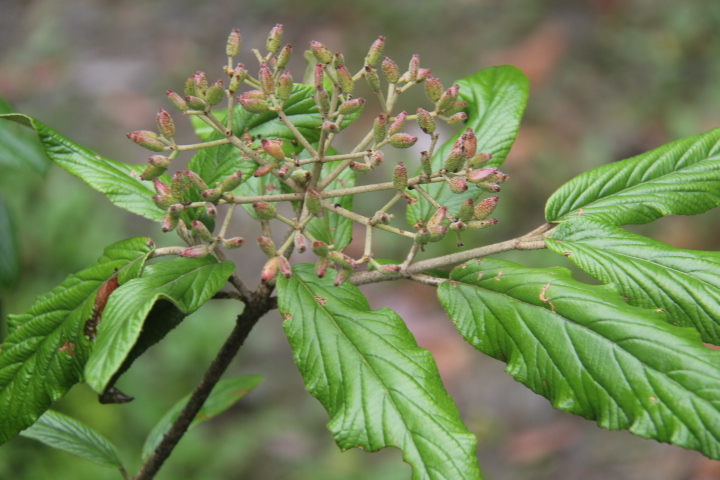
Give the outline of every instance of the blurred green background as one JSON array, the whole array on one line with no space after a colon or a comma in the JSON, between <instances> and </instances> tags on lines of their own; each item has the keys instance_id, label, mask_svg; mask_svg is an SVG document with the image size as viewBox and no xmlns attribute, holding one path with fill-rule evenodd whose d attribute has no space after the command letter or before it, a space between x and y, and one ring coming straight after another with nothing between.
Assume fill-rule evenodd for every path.
<instances>
[{"instance_id":1,"label":"blurred green background","mask_svg":"<svg viewBox=\"0 0 720 480\"><path fill-rule=\"evenodd\" d=\"M535 0L362 0L351 2L322 0L202 1L1 0L0 21L0 92L17 111L33 115L68 137L108 157L131 163L144 163L148 155L125 138L127 131L154 127L155 110L170 107L163 95L167 89L181 90L185 77L199 69L220 79L227 33L240 27L245 42L240 61L253 66L249 48L263 48L268 31L276 22L285 25L285 41L295 45L294 73L297 78L304 69L299 53L313 38L342 53L353 68L359 68L368 47L379 34L387 37L385 53L403 67L414 52L446 85L485 66L509 63L520 67L530 79L531 96L518 139L503 168L512 178L503 188L498 228L483 231L476 241L493 242L521 234L542 223L544 201L558 186L581 172L720 125L720 4L715 0L684 1L644 0L539 1ZM590 422L552 410L546 401L507 377L500 362L485 358L462 341L427 287L401 283L363 287L374 308L390 306L406 319L421 345L431 350L469 428L479 437L478 453L486 478L501 480L544 479L616 479L695 480L720 478L720 464L692 452L600 428ZM264 382L230 411L188 433L157 479L400 480L411 476L396 449L370 454L358 450L340 453L326 429L327 415L304 389L275 312L259 323L228 375L250 373L266 376ZM35 297L100 256L104 244L132 236L148 235L161 245L177 243L150 222L117 209L77 179L42 160L36 149L24 145L20 129L0 138L0 264L6 283L0 287L0 317L27 309ZM131 471L136 469L143 438L168 407L194 387L231 327L238 309L230 302L215 302L187 319L165 342L149 351L120 382L119 387L137 399L128 405L101 406L87 386L77 386L55 408L84 420L118 444ZM0 479L115 479L118 474L20 437L0 449ZM716 211L701 216L666 218L652 225L632 228L680 248L718 250L720 228ZM525 252L504 257L539 267L566 263L546 252ZM254 279L262 262L256 249L248 244L234 258ZM375 252L388 257L403 250L390 241ZM178 121L181 138L190 139L190 127ZM16 260L11 253L16 242L21 254ZM251 239L255 232L238 230Z\"/></svg>"}]
</instances>

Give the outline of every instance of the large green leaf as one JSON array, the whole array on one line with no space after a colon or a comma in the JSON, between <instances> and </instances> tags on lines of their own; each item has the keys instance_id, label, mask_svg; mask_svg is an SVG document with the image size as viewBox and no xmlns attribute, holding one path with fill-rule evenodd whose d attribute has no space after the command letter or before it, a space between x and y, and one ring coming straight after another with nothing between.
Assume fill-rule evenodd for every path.
<instances>
[{"instance_id":1,"label":"large green leaf","mask_svg":"<svg viewBox=\"0 0 720 480\"><path fill-rule=\"evenodd\" d=\"M155 303L159 300L166 300L171 302L187 316L196 310L222 288L234 269L234 264L228 261L219 263L211 255L200 259L179 258L147 267L142 277L130 281L118 288L108 302L98 332L97 343L85 367L86 382L97 392L102 393L116 372L120 368L140 336L145 319Z\"/></svg>"},{"instance_id":2,"label":"large green leaf","mask_svg":"<svg viewBox=\"0 0 720 480\"><path fill-rule=\"evenodd\" d=\"M110 201L119 207L155 221L161 221L165 212L157 207L151 199L155 193L150 182L144 182L138 179L143 167L119 162L104 157L69 140L35 118L20 114L7 114L0 117L22 124L35 130L48 157L70 173L80 178L91 187L107 196Z\"/></svg>"},{"instance_id":3,"label":"large green leaf","mask_svg":"<svg viewBox=\"0 0 720 480\"><path fill-rule=\"evenodd\" d=\"M578 216L589 216L614 225L639 224L651 222L663 216L672 214L685 215L699 214L720 205L720 128L673 142L646 153L583 173L562 186L551 196L546 205L546 219L551 222L562 222Z\"/></svg>"},{"instance_id":4,"label":"large green leaf","mask_svg":"<svg viewBox=\"0 0 720 480\"><path fill-rule=\"evenodd\" d=\"M29 310L22 314L10 316L8 322L11 330L0 349L0 443L4 443L32 424L52 403L66 393L72 385L82 380L82 372L91 350L92 343L84 334L85 323L92 317L95 300L100 287L117 271L118 282L122 284L138 276L143 264L153 247L153 242L146 238L134 238L112 244L105 248L103 255L91 266L66 278L61 284L49 292L37 298Z\"/></svg>"},{"instance_id":5,"label":"large green leaf","mask_svg":"<svg viewBox=\"0 0 720 480\"><path fill-rule=\"evenodd\" d=\"M243 376L230 378L219 381L215 386L207 400L190 424L189 429L203 421L209 420L220 414L232 406L256 387L263 378L257 375L245 375ZM161 419L152 430L145 441L142 451L143 460L152 455L164 436L178 417L190 398L190 393L174 405Z\"/></svg>"},{"instance_id":6,"label":"large green leaf","mask_svg":"<svg viewBox=\"0 0 720 480\"><path fill-rule=\"evenodd\" d=\"M294 357L310 393L321 402L331 417L329 425L341 450L357 447L372 451L392 445L403 450L404 458L413 468L413 479L478 479L480 475L475 454L475 438L466 429L451 398L444 389L433 358L429 352L418 347L413 337L400 317L390 309L371 310L364 295L354 286L347 283L335 288L331 278L317 278L312 265L302 264L294 267L291 279L280 277L278 281L278 300L285 330L293 350Z\"/></svg>"},{"instance_id":7,"label":"large green leaf","mask_svg":"<svg viewBox=\"0 0 720 480\"><path fill-rule=\"evenodd\" d=\"M457 267L451 274L451 280L438 287L440 300L461 334L480 351L507 363L508 373L534 391L548 398L554 407L595 420L600 426L610 429L627 429L638 435L696 450L713 459L720 459L720 352L705 348L695 330L673 326L665 322L663 313L630 306L608 286L591 286L575 281L565 268L532 269L507 261L484 259Z\"/></svg>"},{"instance_id":8,"label":"large green leaf","mask_svg":"<svg viewBox=\"0 0 720 480\"><path fill-rule=\"evenodd\" d=\"M546 240L549 249L567 257L584 270L605 283L613 283L630 304L642 307L661 309L667 313L667 321L680 326L690 326L698 330L705 342L720 344L720 253L677 249L661 242L628 232L618 227L604 224L580 217L564 223L555 230L551 239Z\"/></svg>"},{"instance_id":9,"label":"large green leaf","mask_svg":"<svg viewBox=\"0 0 720 480\"><path fill-rule=\"evenodd\" d=\"M17 280L19 274L20 262L20 248L19 233L11 211L3 196L0 194L0 288L12 286Z\"/></svg>"},{"instance_id":10,"label":"large green leaf","mask_svg":"<svg viewBox=\"0 0 720 480\"><path fill-rule=\"evenodd\" d=\"M15 125L9 122L0 122L0 166L3 170L10 169L16 169L23 172L30 171L42 174L46 171L49 164L48 159L36 136L27 130L18 125ZM14 110L1 95L0 97L0 114L5 114L14 112Z\"/></svg>"},{"instance_id":11,"label":"large green leaf","mask_svg":"<svg viewBox=\"0 0 720 480\"><path fill-rule=\"evenodd\" d=\"M22 436L34 439L52 447L105 466L124 470L118 451L109 440L78 420L55 411L48 410L30 427L21 433Z\"/></svg>"},{"instance_id":12,"label":"large green leaf","mask_svg":"<svg viewBox=\"0 0 720 480\"><path fill-rule=\"evenodd\" d=\"M505 159L515 139L528 97L529 83L524 74L514 66L505 65L485 68L457 82L460 87L459 96L468 103L465 111L468 115L465 127L436 151L432 160L434 170L441 168L455 141L467 128L472 128L477 137L477 151L494 155L487 167L499 167ZM450 212L454 214L465 199L482 195L483 191L472 186L463 194L452 194L445 181L422 186L441 205L447 206ZM426 219L436 211L427 201L421 199L416 203L407 207L408 222L412 225L419 219Z\"/></svg>"}]
</instances>

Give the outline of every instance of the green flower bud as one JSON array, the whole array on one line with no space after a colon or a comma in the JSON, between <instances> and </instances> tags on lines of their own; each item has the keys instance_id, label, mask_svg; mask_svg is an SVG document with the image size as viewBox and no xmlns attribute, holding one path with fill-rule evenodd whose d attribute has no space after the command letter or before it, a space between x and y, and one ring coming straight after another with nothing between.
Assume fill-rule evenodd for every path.
<instances>
[{"instance_id":1,"label":"green flower bud","mask_svg":"<svg viewBox=\"0 0 720 480\"><path fill-rule=\"evenodd\" d=\"M239 54L241 47L242 40L239 29L233 29L228 38L226 48L226 53L228 57L233 57Z\"/></svg>"},{"instance_id":2,"label":"green flower bud","mask_svg":"<svg viewBox=\"0 0 720 480\"><path fill-rule=\"evenodd\" d=\"M430 75L427 76L425 83L425 88L426 94L430 101L434 103L437 103L443 94L444 88L440 80Z\"/></svg>"},{"instance_id":3,"label":"green flower bud","mask_svg":"<svg viewBox=\"0 0 720 480\"><path fill-rule=\"evenodd\" d=\"M429 134L434 133L436 126L435 120L429 112L421 108L417 108L417 121L419 126L424 133Z\"/></svg>"},{"instance_id":4,"label":"green flower bud","mask_svg":"<svg viewBox=\"0 0 720 480\"><path fill-rule=\"evenodd\" d=\"M380 86L379 77L376 70L370 65L366 65L364 75L369 85L374 92L380 92Z\"/></svg>"},{"instance_id":5,"label":"green flower bud","mask_svg":"<svg viewBox=\"0 0 720 480\"><path fill-rule=\"evenodd\" d=\"M375 143L380 143L384 141L386 137L387 133L387 120L388 122L387 114L381 113L374 121L373 127L374 139Z\"/></svg>"},{"instance_id":6,"label":"green flower bud","mask_svg":"<svg viewBox=\"0 0 720 480\"><path fill-rule=\"evenodd\" d=\"M467 102L465 101L457 101L452 104L453 105L442 113L445 115L451 117L465 109L467 106Z\"/></svg>"},{"instance_id":7,"label":"green flower bud","mask_svg":"<svg viewBox=\"0 0 720 480\"><path fill-rule=\"evenodd\" d=\"M283 28L282 24L276 24L271 30L267 39L266 46L268 52L272 53L276 53L279 49L282 42Z\"/></svg>"},{"instance_id":8,"label":"green flower bud","mask_svg":"<svg viewBox=\"0 0 720 480\"><path fill-rule=\"evenodd\" d=\"M316 215L322 211L322 203L320 195L317 191L309 187L306 192L305 199L305 204L310 212Z\"/></svg>"},{"instance_id":9,"label":"green flower bud","mask_svg":"<svg viewBox=\"0 0 720 480\"><path fill-rule=\"evenodd\" d=\"M264 94L268 96L274 94L275 88L275 84L272 73L270 69L266 63L262 63L260 69L259 73L259 77L261 88Z\"/></svg>"},{"instance_id":10,"label":"green flower bud","mask_svg":"<svg viewBox=\"0 0 720 480\"><path fill-rule=\"evenodd\" d=\"M218 81L209 87L207 92L206 99L207 103L212 106L219 104L223 99L225 94L225 90L222 81Z\"/></svg>"},{"instance_id":11,"label":"green flower bud","mask_svg":"<svg viewBox=\"0 0 720 480\"><path fill-rule=\"evenodd\" d=\"M233 237L229 239L222 239L221 243L222 243L223 247L229 249L233 249L240 248L243 244L244 246L245 240L241 237Z\"/></svg>"},{"instance_id":12,"label":"green flower bud","mask_svg":"<svg viewBox=\"0 0 720 480\"><path fill-rule=\"evenodd\" d=\"M211 203L206 203L205 207L205 211L210 218L211 219L215 218L217 215L217 210L215 206Z\"/></svg>"},{"instance_id":13,"label":"green flower bud","mask_svg":"<svg viewBox=\"0 0 720 480\"><path fill-rule=\"evenodd\" d=\"M376 269L380 272L386 275L392 275L400 273L402 270L402 266L398 264L387 264L383 265L378 265Z\"/></svg>"},{"instance_id":14,"label":"green flower bud","mask_svg":"<svg viewBox=\"0 0 720 480\"><path fill-rule=\"evenodd\" d=\"M405 133L398 133L393 135L389 138L389 142L393 147L398 148L408 148L413 146L417 141L418 137Z\"/></svg>"},{"instance_id":15,"label":"green flower bud","mask_svg":"<svg viewBox=\"0 0 720 480\"><path fill-rule=\"evenodd\" d=\"M170 90L167 90L166 94L171 103L181 112L188 111L189 107L182 98L176 93Z\"/></svg>"},{"instance_id":16,"label":"green flower bud","mask_svg":"<svg viewBox=\"0 0 720 480\"><path fill-rule=\"evenodd\" d=\"M256 202L252 204L252 206L256 215L260 220L270 220L275 218L277 214L277 210L272 204L265 202Z\"/></svg>"},{"instance_id":17,"label":"green flower bud","mask_svg":"<svg viewBox=\"0 0 720 480\"><path fill-rule=\"evenodd\" d=\"M314 241L311 246L314 254L321 257L327 257L330 252L328 245L324 242L320 241Z\"/></svg>"},{"instance_id":18,"label":"green flower bud","mask_svg":"<svg viewBox=\"0 0 720 480\"><path fill-rule=\"evenodd\" d=\"M407 117L407 112L402 110L396 117L396 118L390 126L388 130L388 134L392 136L398 132L402 127Z\"/></svg>"},{"instance_id":19,"label":"green flower bud","mask_svg":"<svg viewBox=\"0 0 720 480\"><path fill-rule=\"evenodd\" d=\"M196 96L186 95L184 98L185 103L187 104L190 109L204 111L207 105L207 103L202 99Z\"/></svg>"},{"instance_id":20,"label":"green flower bud","mask_svg":"<svg viewBox=\"0 0 720 480\"><path fill-rule=\"evenodd\" d=\"M468 222L468 228L475 229L483 229L493 225L497 225L497 219L489 219L487 220L477 220Z\"/></svg>"},{"instance_id":21,"label":"green flower bud","mask_svg":"<svg viewBox=\"0 0 720 480\"><path fill-rule=\"evenodd\" d=\"M254 98L245 98L239 97L238 100L242 108L251 113L258 114L266 113L269 109L269 104L265 100Z\"/></svg>"},{"instance_id":22,"label":"green flower bud","mask_svg":"<svg viewBox=\"0 0 720 480\"><path fill-rule=\"evenodd\" d=\"M336 53L333 60L333 65L336 69L337 68L341 66L344 66L345 64L344 56L340 53Z\"/></svg>"},{"instance_id":23,"label":"green flower bud","mask_svg":"<svg viewBox=\"0 0 720 480\"><path fill-rule=\"evenodd\" d=\"M303 169L297 169L291 174L291 178L297 185L301 187L305 185L309 182L312 177L312 173Z\"/></svg>"},{"instance_id":24,"label":"green flower bud","mask_svg":"<svg viewBox=\"0 0 720 480\"><path fill-rule=\"evenodd\" d=\"M286 100L292 95L293 87L293 79L291 74L289 71L285 71L278 79L278 83L276 95L281 100Z\"/></svg>"},{"instance_id":25,"label":"green flower bud","mask_svg":"<svg viewBox=\"0 0 720 480\"><path fill-rule=\"evenodd\" d=\"M182 173L193 186L202 191L208 189L207 185L195 172L188 170L184 170Z\"/></svg>"},{"instance_id":26,"label":"green flower bud","mask_svg":"<svg viewBox=\"0 0 720 480\"><path fill-rule=\"evenodd\" d=\"M278 55L276 68L279 70L285 68L289 62L292 54L292 47L289 43L283 47L283 48Z\"/></svg>"},{"instance_id":27,"label":"green flower bud","mask_svg":"<svg viewBox=\"0 0 720 480\"><path fill-rule=\"evenodd\" d=\"M354 87L354 82L352 76L344 65L336 68L337 74L337 79L343 93L347 95L352 94Z\"/></svg>"},{"instance_id":28,"label":"green flower bud","mask_svg":"<svg viewBox=\"0 0 720 480\"><path fill-rule=\"evenodd\" d=\"M452 107L457 100L458 93L459 89L459 85L455 84L452 87L444 91L437 102L436 107L438 112L443 112Z\"/></svg>"},{"instance_id":29,"label":"green flower bud","mask_svg":"<svg viewBox=\"0 0 720 480\"><path fill-rule=\"evenodd\" d=\"M156 118L158 127L161 134L166 138L172 138L175 134L175 127L173 121L168 112L162 109L159 109Z\"/></svg>"},{"instance_id":30,"label":"green flower bud","mask_svg":"<svg viewBox=\"0 0 720 480\"><path fill-rule=\"evenodd\" d=\"M330 133L336 133L340 131L340 129L337 123L326 120L327 121L324 121L321 128L326 131Z\"/></svg>"},{"instance_id":31,"label":"green flower bud","mask_svg":"<svg viewBox=\"0 0 720 480\"><path fill-rule=\"evenodd\" d=\"M323 64L330 64L333 60L333 56L331 52L322 43L315 41L310 41L310 47L313 54L318 61Z\"/></svg>"},{"instance_id":32,"label":"green flower bud","mask_svg":"<svg viewBox=\"0 0 720 480\"><path fill-rule=\"evenodd\" d=\"M147 166L140 176L140 180L151 180L156 178L163 174L166 170L166 168L159 167L152 165Z\"/></svg>"},{"instance_id":33,"label":"green flower bud","mask_svg":"<svg viewBox=\"0 0 720 480\"><path fill-rule=\"evenodd\" d=\"M218 185L218 187L223 193L231 191L238 187L242 182L243 171L238 171L222 180Z\"/></svg>"},{"instance_id":34,"label":"green flower bud","mask_svg":"<svg viewBox=\"0 0 720 480\"><path fill-rule=\"evenodd\" d=\"M409 66L409 69L407 75L408 82L416 82L417 80L419 65L419 55L414 54L411 59Z\"/></svg>"},{"instance_id":35,"label":"green flower bud","mask_svg":"<svg viewBox=\"0 0 720 480\"><path fill-rule=\"evenodd\" d=\"M263 253L264 253L269 257L276 257L276 247L274 243L271 238L264 236L260 236L257 240L259 246Z\"/></svg>"},{"instance_id":36,"label":"green flower bud","mask_svg":"<svg viewBox=\"0 0 720 480\"><path fill-rule=\"evenodd\" d=\"M458 220L464 222L468 222L473 218L474 214L474 199L470 198L462 202L459 209L457 216Z\"/></svg>"},{"instance_id":37,"label":"green flower bud","mask_svg":"<svg viewBox=\"0 0 720 480\"><path fill-rule=\"evenodd\" d=\"M187 186L186 181L181 172L178 171L173 175L172 180L170 187L172 197L178 202L182 202Z\"/></svg>"},{"instance_id":38,"label":"green flower bud","mask_svg":"<svg viewBox=\"0 0 720 480\"><path fill-rule=\"evenodd\" d=\"M452 177L448 182L448 186L451 191L456 194L463 193L469 188L465 179L461 177Z\"/></svg>"},{"instance_id":39,"label":"green flower bud","mask_svg":"<svg viewBox=\"0 0 720 480\"><path fill-rule=\"evenodd\" d=\"M462 123L466 121L468 117L467 113L463 112L460 112L453 115L447 119L447 124L450 125L454 125Z\"/></svg>"},{"instance_id":40,"label":"green flower bud","mask_svg":"<svg viewBox=\"0 0 720 480\"><path fill-rule=\"evenodd\" d=\"M285 159L285 155L282 146L282 140L279 139L275 141L263 138L261 141L263 151L273 158L277 160L281 161Z\"/></svg>"},{"instance_id":41,"label":"green flower bud","mask_svg":"<svg viewBox=\"0 0 720 480\"><path fill-rule=\"evenodd\" d=\"M355 260L343 253L338 251L329 251L329 257L332 262L342 267L352 268L356 268L358 264Z\"/></svg>"},{"instance_id":42,"label":"green flower bud","mask_svg":"<svg viewBox=\"0 0 720 480\"><path fill-rule=\"evenodd\" d=\"M320 256L316 262L315 266L315 270L316 274L319 278L323 278L326 274L331 262L327 256Z\"/></svg>"},{"instance_id":43,"label":"green flower bud","mask_svg":"<svg viewBox=\"0 0 720 480\"><path fill-rule=\"evenodd\" d=\"M501 188L497 183L487 182L479 182L481 183L477 183L477 186L483 190L489 192L491 192L495 193L500 192Z\"/></svg>"},{"instance_id":44,"label":"green flower bud","mask_svg":"<svg viewBox=\"0 0 720 480\"><path fill-rule=\"evenodd\" d=\"M400 78L400 74L399 69L396 63L388 57L384 57L381 66L382 71L388 82L394 84L398 82Z\"/></svg>"},{"instance_id":45,"label":"green flower bud","mask_svg":"<svg viewBox=\"0 0 720 480\"><path fill-rule=\"evenodd\" d=\"M161 224L162 231L166 233L173 230L177 227L180 218L176 216L168 213L163 217Z\"/></svg>"},{"instance_id":46,"label":"green flower bud","mask_svg":"<svg viewBox=\"0 0 720 480\"><path fill-rule=\"evenodd\" d=\"M448 230L448 227L443 225L436 225L434 226L428 226L428 231L429 229L430 235L429 242L437 242L443 239Z\"/></svg>"},{"instance_id":47,"label":"green flower bud","mask_svg":"<svg viewBox=\"0 0 720 480\"><path fill-rule=\"evenodd\" d=\"M399 162L396 166L393 173L393 185L396 190L402 191L407 188L408 182L408 172L403 162Z\"/></svg>"},{"instance_id":48,"label":"green flower bud","mask_svg":"<svg viewBox=\"0 0 720 480\"><path fill-rule=\"evenodd\" d=\"M163 210L167 210L168 207L174 203L175 200L169 195L164 195L158 194L151 197L152 201L156 204L157 207Z\"/></svg>"},{"instance_id":49,"label":"green flower bud","mask_svg":"<svg viewBox=\"0 0 720 480\"><path fill-rule=\"evenodd\" d=\"M193 78L195 85L195 94L188 94L193 95L203 98L205 97L207 90L209 85L206 77L204 72L198 71L190 78Z\"/></svg>"},{"instance_id":50,"label":"green flower bud","mask_svg":"<svg viewBox=\"0 0 720 480\"><path fill-rule=\"evenodd\" d=\"M351 161L348 165L350 169L360 172L367 172L371 170L371 166L365 163L355 162L357 161Z\"/></svg>"},{"instance_id":51,"label":"green flower bud","mask_svg":"<svg viewBox=\"0 0 720 480\"><path fill-rule=\"evenodd\" d=\"M381 57L385 41L385 36L380 36L372 45L365 59L365 65L375 66Z\"/></svg>"},{"instance_id":52,"label":"green flower bud","mask_svg":"<svg viewBox=\"0 0 720 480\"><path fill-rule=\"evenodd\" d=\"M210 202L216 202L221 196L223 192L220 188L216 188L212 189L209 189L201 191L201 196L205 201Z\"/></svg>"},{"instance_id":53,"label":"green flower bud","mask_svg":"<svg viewBox=\"0 0 720 480\"><path fill-rule=\"evenodd\" d=\"M421 154L421 164L422 170L425 175L429 177L432 175L432 168L431 157L427 151L423 151Z\"/></svg>"},{"instance_id":54,"label":"green flower bud","mask_svg":"<svg viewBox=\"0 0 720 480\"><path fill-rule=\"evenodd\" d=\"M445 162L444 167L448 172L458 172L464 166L466 159L465 153L463 149L456 147L452 149Z\"/></svg>"},{"instance_id":55,"label":"green flower bud","mask_svg":"<svg viewBox=\"0 0 720 480\"><path fill-rule=\"evenodd\" d=\"M158 136L152 132L142 131L135 131L127 134L128 138L137 144L152 151L159 152L163 151L166 148L164 144L155 138L152 138L152 136L143 135L143 133L147 133L152 134L156 137Z\"/></svg>"},{"instance_id":56,"label":"green flower bud","mask_svg":"<svg viewBox=\"0 0 720 480\"><path fill-rule=\"evenodd\" d=\"M344 267L344 268L339 269L334 282L334 286L338 286L345 282L351 276L355 269L348 267Z\"/></svg>"},{"instance_id":57,"label":"green flower bud","mask_svg":"<svg viewBox=\"0 0 720 480\"><path fill-rule=\"evenodd\" d=\"M185 95L190 96L196 96L197 94L197 90L195 81L193 73L185 82L184 87L184 91Z\"/></svg>"},{"instance_id":58,"label":"green flower bud","mask_svg":"<svg viewBox=\"0 0 720 480\"><path fill-rule=\"evenodd\" d=\"M449 225L449 229L457 232L462 231L468 228L466 223L465 223L461 221L455 221L457 222L453 222ZM457 246L461 246L463 245L459 245Z\"/></svg>"},{"instance_id":59,"label":"green flower bud","mask_svg":"<svg viewBox=\"0 0 720 480\"><path fill-rule=\"evenodd\" d=\"M492 157L492 154L482 153L478 153L468 160L468 165L470 168L477 169L484 167Z\"/></svg>"},{"instance_id":60,"label":"green flower bud","mask_svg":"<svg viewBox=\"0 0 720 480\"><path fill-rule=\"evenodd\" d=\"M314 97L319 109L324 112L328 112L330 108L330 100L328 94L324 89L319 89L321 90L316 90L316 93Z\"/></svg>"},{"instance_id":61,"label":"green flower bud","mask_svg":"<svg viewBox=\"0 0 720 480\"><path fill-rule=\"evenodd\" d=\"M356 112L362 109L365 102L365 98L356 98L343 103L338 108L339 113L342 115L348 115Z\"/></svg>"},{"instance_id":62,"label":"green flower bud","mask_svg":"<svg viewBox=\"0 0 720 480\"><path fill-rule=\"evenodd\" d=\"M473 215L476 220L483 220L489 216L495 209L499 200L499 196L494 196L484 200L476 205L474 209Z\"/></svg>"},{"instance_id":63,"label":"green flower bud","mask_svg":"<svg viewBox=\"0 0 720 480\"><path fill-rule=\"evenodd\" d=\"M416 232L415 237L415 243L421 244L421 245L429 243L431 235L429 230L428 229L423 227Z\"/></svg>"},{"instance_id":64,"label":"green flower bud","mask_svg":"<svg viewBox=\"0 0 720 480\"><path fill-rule=\"evenodd\" d=\"M190 223L193 229L202 240L209 242L213 242L213 237L211 232L210 232L205 224L197 220L194 220Z\"/></svg>"}]
</instances>

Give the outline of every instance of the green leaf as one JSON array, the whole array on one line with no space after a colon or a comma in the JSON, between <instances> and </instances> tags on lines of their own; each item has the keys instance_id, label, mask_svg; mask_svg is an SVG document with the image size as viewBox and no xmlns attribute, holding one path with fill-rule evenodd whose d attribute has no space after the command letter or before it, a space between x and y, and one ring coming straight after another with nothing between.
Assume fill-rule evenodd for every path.
<instances>
[{"instance_id":1,"label":"green leaf","mask_svg":"<svg viewBox=\"0 0 720 480\"><path fill-rule=\"evenodd\" d=\"M720 205L720 128L673 142L646 153L583 173L562 186L551 196L546 205L546 219L551 222L562 222L578 216L591 217L613 225L641 224L651 222L665 215L687 215L698 214Z\"/></svg>"},{"instance_id":2,"label":"green leaf","mask_svg":"<svg viewBox=\"0 0 720 480\"><path fill-rule=\"evenodd\" d=\"M263 377L256 375L245 375L219 381L216 385L205 403L191 423L189 429L203 421L209 420L220 414L232 406L255 388L261 381ZM152 455L164 436L178 417L192 395L188 394L171 408L154 427L148 436L143 446L142 453L143 461Z\"/></svg>"},{"instance_id":3,"label":"green leaf","mask_svg":"<svg viewBox=\"0 0 720 480\"><path fill-rule=\"evenodd\" d=\"M98 393L102 393L116 372L120 368L140 336L145 319L155 303L162 299L170 301L187 316L196 310L222 288L234 269L234 264L228 261L219 263L211 255L200 259L179 258L147 267L142 277L130 281L118 288L108 302L98 329L97 343L85 367L86 382Z\"/></svg>"},{"instance_id":4,"label":"green leaf","mask_svg":"<svg viewBox=\"0 0 720 480\"><path fill-rule=\"evenodd\" d=\"M12 286L16 282L19 275L20 263L20 244L18 236L18 231L11 211L3 196L0 194L0 288Z\"/></svg>"},{"instance_id":5,"label":"green leaf","mask_svg":"<svg viewBox=\"0 0 720 480\"><path fill-rule=\"evenodd\" d=\"M662 309L667 315L667 321L680 326L692 327L699 331L703 341L720 345L720 327L718 316L720 309L720 253L677 249L661 242L608 225L583 218L579 218L564 223L555 230L551 239L546 240L548 248L567 257L581 268L604 283L612 283L631 305L647 308Z\"/></svg>"},{"instance_id":6,"label":"green leaf","mask_svg":"<svg viewBox=\"0 0 720 480\"><path fill-rule=\"evenodd\" d=\"M118 451L112 443L103 436L93 430L88 426L76 419L52 410L48 410L30 427L21 433L21 436L37 440L49 446L105 466L124 470Z\"/></svg>"},{"instance_id":7,"label":"green leaf","mask_svg":"<svg viewBox=\"0 0 720 480\"><path fill-rule=\"evenodd\" d=\"M353 223L351 219L329 211L325 211L322 217L315 217L307 226L308 232L318 240L334 246L338 251L344 248L352 242L353 227ZM345 168L339 176L327 186L326 190L331 190L351 187L355 186L355 179L356 175L355 171L349 168ZM353 202L353 196L344 196L330 200L348 210L352 210ZM328 173L333 171L334 168L342 162L337 161L335 162L330 162L324 166L324 171ZM338 152L329 152L330 154L334 155Z\"/></svg>"},{"instance_id":8,"label":"green leaf","mask_svg":"<svg viewBox=\"0 0 720 480\"><path fill-rule=\"evenodd\" d=\"M433 156L432 162L434 170L441 168L455 141L467 128L472 128L477 137L477 151L494 155L487 167L499 167L505 159L516 137L528 97L529 83L524 74L514 66L504 65L485 68L470 76L458 81L460 99L469 102L465 110L468 115L465 127L438 149ZM465 199L482 195L483 191L472 186L464 194L455 194L450 191L445 181L421 186L440 204L447 206L450 213L454 214ZM407 213L408 223L413 226L420 218L425 220L436 211L426 200L420 199L417 203L408 206Z\"/></svg>"},{"instance_id":9,"label":"green leaf","mask_svg":"<svg viewBox=\"0 0 720 480\"><path fill-rule=\"evenodd\" d=\"M48 157L70 173L80 178L91 187L107 196L110 201L119 207L154 221L161 221L165 212L157 207L151 199L155 193L150 182L144 182L138 179L143 167L119 162L101 156L75 143L56 132L42 122L27 115L17 114L7 114L0 117L34 129Z\"/></svg>"},{"instance_id":10,"label":"green leaf","mask_svg":"<svg viewBox=\"0 0 720 480\"><path fill-rule=\"evenodd\" d=\"M69 276L58 286L49 292L37 298L29 310L22 314L10 316L8 322L11 329L0 350L0 443L4 443L32 424L53 402L65 394L71 386L82 380L82 371L93 344L82 332L86 322L92 317L94 303L100 286L117 271L119 284L123 283L136 276L154 246L148 238L134 238L112 244L104 249L104 254L94 264L79 272Z\"/></svg>"},{"instance_id":11,"label":"green leaf","mask_svg":"<svg viewBox=\"0 0 720 480\"><path fill-rule=\"evenodd\" d=\"M22 171L30 171L41 174L45 173L49 165L48 159L36 136L17 125L7 122L0 122L0 166L4 169L16 169ZM0 98L0 114L12 113L14 110L1 95Z\"/></svg>"},{"instance_id":12,"label":"green leaf","mask_svg":"<svg viewBox=\"0 0 720 480\"><path fill-rule=\"evenodd\" d=\"M507 363L508 373L535 392L548 398L554 407L594 420L606 429L627 429L637 435L696 450L713 459L720 459L720 352L705 348L695 330L672 326L664 321L664 314L627 305L615 291L606 286L591 286L575 281L565 268L536 269L501 260L485 259L457 267L451 275L451 281L443 283L438 290L440 300L461 334L480 351Z\"/></svg>"},{"instance_id":13,"label":"green leaf","mask_svg":"<svg viewBox=\"0 0 720 480\"><path fill-rule=\"evenodd\" d=\"M249 160L243 160L243 155L234 145L227 144L213 147L199 149L190 161L188 165L188 169L198 174L207 184L211 189L219 181L240 170L243 172L245 180L253 174L257 168L257 164L253 161Z\"/></svg>"},{"instance_id":14,"label":"green leaf","mask_svg":"<svg viewBox=\"0 0 720 480\"><path fill-rule=\"evenodd\" d=\"M480 475L475 454L475 437L467 431L451 398L444 389L433 358L429 352L418 347L412 335L400 317L390 309L370 310L367 300L355 286L345 283L338 287L333 287L333 279L316 277L312 265L303 264L294 266L292 278L278 278L278 301L284 327L292 348L295 359L309 392L321 402L331 417L329 426L341 450L357 447L373 452L390 445L403 449L404 458L413 468L413 479L479 479Z\"/></svg>"}]
</instances>

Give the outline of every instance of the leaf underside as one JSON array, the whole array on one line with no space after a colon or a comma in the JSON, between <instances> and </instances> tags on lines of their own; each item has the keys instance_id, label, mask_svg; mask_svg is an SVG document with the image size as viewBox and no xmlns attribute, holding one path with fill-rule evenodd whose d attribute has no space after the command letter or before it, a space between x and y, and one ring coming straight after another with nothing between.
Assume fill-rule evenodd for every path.
<instances>
[{"instance_id":1,"label":"leaf underside","mask_svg":"<svg viewBox=\"0 0 720 480\"><path fill-rule=\"evenodd\" d=\"M399 447L403 452L405 461L413 467L413 479L480 479L475 452L476 439L466 429L451 398L444 389L433 358L429 352L420 348L400 317L390 309L371 310L365 298L357 288L347 283L335 288L331 278L317 278L312 265L295 265L291 279L280 278L278 282L279 309L284 320L283 324L297 363L309 392L321 402L331 417L329 427L342 450L359 447L372 452L387 446Z\"/></svg>"},{"instance_id":2,"label":"leaf underside","mask_svg":"<svg viewBox=\"0 0 720 480\"><path fill-rule=\"evenodd\" d=\"M696 450L713 459L720 459L720 353L705 348L695 330L672 326L665 321L664 313L630 306L610 287L581 284L564 268L535 269L502 260L485 259L480 262L474 261L457 268L451 273L451 281L443 283L438 290L440 300L461 334L480 351L507 363L508 374L535 392L548 398L554 407L594 420L602 427L610 429L627 429L638 435Z\"/></svg>"}]
</instances>

